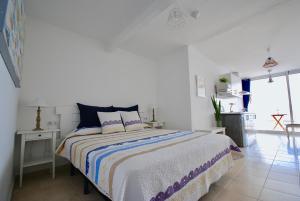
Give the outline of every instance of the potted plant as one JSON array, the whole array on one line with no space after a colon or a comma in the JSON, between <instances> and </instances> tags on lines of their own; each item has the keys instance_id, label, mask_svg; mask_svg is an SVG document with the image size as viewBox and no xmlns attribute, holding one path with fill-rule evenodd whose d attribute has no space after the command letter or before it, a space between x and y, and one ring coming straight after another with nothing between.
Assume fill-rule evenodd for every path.
<instances>
[{"instance_id":1,"label":"potted plant","mask_svg":"<svg viewBox=\"0 0 300 201\"><path fill-rule=\"evenodd\" d=\"M220 79L219 77L219 82L224 83L228 83L228 79L225 77L221 77Z\"/></svg>"},{"instance_id":2,"label":"potted plant","mask_svg":"<svg viewBox=\"0 0 300 201\"><path fill-rule=\"evenodd\" d=\"M223 76L224 77L220 77L217 83L217 87L218 91L227 92L229 87L229 79L227 77Z\"/></svg>"},{"instance_id":3,"label":"potted plant","mask_svg":"<svg viewBox=\"0 0 300 201\"><path fill-rule=\"evenodd\" d=\"M212 96L211 99L215 112L214 116L215 116L216 123L217 127L222 127L221 116L221 103L220 99L218 102L215 96Z\"/></svg>"}]
</instances>

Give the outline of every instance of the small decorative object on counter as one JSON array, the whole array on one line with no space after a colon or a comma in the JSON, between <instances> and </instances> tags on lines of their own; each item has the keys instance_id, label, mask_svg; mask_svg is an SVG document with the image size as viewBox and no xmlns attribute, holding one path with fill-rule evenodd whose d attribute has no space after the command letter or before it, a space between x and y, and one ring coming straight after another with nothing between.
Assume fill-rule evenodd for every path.
<instances>
[{"instance_id":1,"label":"small decorative object on counter","mask_svg":"<svg viewBox=\"0 0 300 201\"><path fill-rule=\"evenodd\" d=\"M222 127L221 116L221 103L220 99L218 102L215 96L212 96L211 99L215 112L215 118L217 127Z\"/></svg>"},{"instance_id":2,"label":"small decorative object on counter","mask_svg":"<svg viewBox=\"0 0 300 201\"><path fill-rule=\"evenodd\" d=\"M234 107L235 103L229 103L230 107L230 111L231 113L234 112L233 109L233 105Z\"/></svg>"}]
</instances>

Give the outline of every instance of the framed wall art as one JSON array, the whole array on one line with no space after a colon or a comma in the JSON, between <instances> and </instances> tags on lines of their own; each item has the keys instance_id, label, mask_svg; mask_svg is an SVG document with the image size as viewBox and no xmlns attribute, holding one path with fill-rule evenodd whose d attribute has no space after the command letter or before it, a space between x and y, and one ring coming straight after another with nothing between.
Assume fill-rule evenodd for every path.
<instances>
[{"instance_id":1,"label":"framed wall art","mask_svg":"<svg viewBox=\"0 0 300 201\"><path fill-rule=\"evenodd\" d=\"M198 75L194 76L196 77L196 93L198 97L204 97L204 98L206 97L205 82L204 78L203 78Z\"/></svg>"},{"instance_id":2,"label":"framed wall art","mask_svg":"<svg viewBox=\"0 0 300 201\"><path fill-rule=\"evenodd\" d=\"M25 16L24 11L24 4L23 0L1 0L0 3L0 52L3 59L5 63L9 73L14 83L15 87L19 88L20 86L21 75L21 71L23 63L24 39L24 20Z\"/></svg>"}]
</instances>

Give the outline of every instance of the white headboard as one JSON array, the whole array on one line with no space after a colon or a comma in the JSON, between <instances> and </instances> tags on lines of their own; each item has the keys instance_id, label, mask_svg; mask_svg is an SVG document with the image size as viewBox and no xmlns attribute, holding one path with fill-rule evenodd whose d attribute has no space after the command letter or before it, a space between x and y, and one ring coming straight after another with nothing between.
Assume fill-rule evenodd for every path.
<instances>
[{"instance_id":1,"label":"white headboard","mask_svg":"<svg viewBox=\"0 0 300 201\"><path fill-rule=\"evenodd\" d=\"M55 108L55 112L59 117L59 127L61 130L61 134L64 136L71 132L71 131L75 129L78 124L80 120L79 112L77 107L75 106L58 106Z\"/></svg>"},{"instance_id":2,"label":"white headboard","mask_svg":"<svg viewBox=\"0 0 300 201\"><path fill-rule=\"evenodd\" d=\"M78 110L77 106L73 105L74 106L57 106L55 109L56 116L57 114L59 118L59 123L58 125L61 130L61 137L63 138L73 130L76 128L79 123L80 119L79 111ZM141 111L142 110L139 111L142 121L148 121L150 116L149 112Z\"/></svg>"}]
</instances>

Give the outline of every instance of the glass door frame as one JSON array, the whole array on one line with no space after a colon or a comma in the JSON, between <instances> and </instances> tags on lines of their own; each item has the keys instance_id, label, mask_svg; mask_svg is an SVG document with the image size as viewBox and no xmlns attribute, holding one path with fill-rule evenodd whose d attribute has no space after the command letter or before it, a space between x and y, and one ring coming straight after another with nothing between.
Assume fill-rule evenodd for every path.
<instances>
[{"instance_id":1,"label":"glass door frame","mask_svg":"<svg viewBox=\"0 0 300 201\"><path fill-rule=\"evenodd\" d=\"M286 80L287 91L288 95L288 100L290 113L290 117L291 123L294 123L294 119L293 108L292 100L291 95L292 97L290 85L289 75L296 74L300 74L300 69L295 69L293 70L292 70L276 73L271 74L272 77L278 77L285 76ZM267 73L266 75L258 76L250 78L251 81L259 80L269 78L269 76ZM279 132L277 131L273 131L269 130L266 132L277 133ZM282 132L284 132L283 130Z\"/></svg>"}]
</instances>

